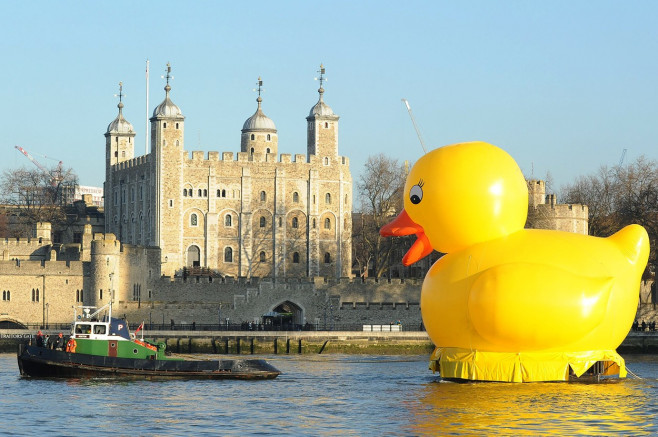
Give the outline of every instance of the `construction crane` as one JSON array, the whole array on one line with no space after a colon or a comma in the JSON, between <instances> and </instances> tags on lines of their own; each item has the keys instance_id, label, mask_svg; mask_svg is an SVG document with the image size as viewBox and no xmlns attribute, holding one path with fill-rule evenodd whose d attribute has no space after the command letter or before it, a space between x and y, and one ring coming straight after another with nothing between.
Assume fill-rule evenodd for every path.
<instances>
[{"instance_id":1,"label":"construction crane","mask_svg":"<svg viewBox=\"0 0 658 437\"><path fill-rule=\"evenodd\" d=\"M414 127L422 147L424 151L424 153L427 153L427 151L419 129L417 125L411 109L408 101L404 98L400 99L403 101L406 106L407 109Z\"/></svg>"},{"instance_id":2,"label":"construction crane","mask_svg":"<svg viewBox=\"0 0 658 437\"><path fill-rule=\"evenodd\" d=\"M63 171L63 162L56 159L44 156L44 158L58 161L58 164L55 170L49 170L38 161L26 150L19 146L15 146L15 148L28 158L43 174L47 176L54 202L65 204L68 203L70 199L74 197L77 182L73 181L73 182L67 180L71 171L70 168L65 174Z\"/></svg>"},{"instance_id":3,"label":"construction crane","mask_svg":"<svg viewBox=\"0 0 658 437\"><path fill-rule=\"evenodd\" d=\"M621 167L624 161L627 150L628 149L624 148L621 155L618 166Z\"/></svg>"}]
</instances>

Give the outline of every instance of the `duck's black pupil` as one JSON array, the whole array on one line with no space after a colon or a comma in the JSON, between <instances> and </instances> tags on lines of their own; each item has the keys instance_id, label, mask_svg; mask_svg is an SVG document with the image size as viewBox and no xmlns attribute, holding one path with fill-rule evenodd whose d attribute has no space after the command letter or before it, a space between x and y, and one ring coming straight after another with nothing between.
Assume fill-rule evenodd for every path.
<instances>
[{"instance_id":1,"label":"duck's black pupil","mask_svg":"<svg viewBox=\"0 0 658 437\"><path fill-rule=\"evenodd\" d=\"M414 204L418 204L421 200L419 196L417 195L413 195L410 197L410 201Z\"/></svg>"}]
</instances>

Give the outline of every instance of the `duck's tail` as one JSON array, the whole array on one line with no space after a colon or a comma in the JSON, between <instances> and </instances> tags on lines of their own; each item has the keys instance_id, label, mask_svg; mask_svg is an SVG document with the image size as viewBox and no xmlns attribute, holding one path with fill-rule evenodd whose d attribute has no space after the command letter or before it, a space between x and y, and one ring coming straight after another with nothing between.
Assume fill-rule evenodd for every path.
<instances>
[{"instance_id":1,"label":"duck's tail","mask_svg":"<svg viewBox=\"0 0 658 437\"><path fill-rule=\"evenodd\" d=\"M632 224L623 228L608 238L617 245L617 246L626 257L630 263L636 265L639 269L644 270L649 257L649 238L647 232L644 227L636 224Z\"/></svg>"}]
</instances>

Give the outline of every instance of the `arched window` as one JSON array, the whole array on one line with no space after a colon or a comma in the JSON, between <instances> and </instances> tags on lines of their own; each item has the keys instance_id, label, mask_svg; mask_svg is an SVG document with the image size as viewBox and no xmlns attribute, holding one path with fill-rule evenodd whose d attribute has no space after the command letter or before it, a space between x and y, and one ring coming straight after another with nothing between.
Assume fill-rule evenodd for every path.
<instances>
[{"instance_id":1,"label":"arched window","mask_svg":"<svg viewBox=\"0 0 658 437\"><path fill-rule=\"evenodd\" d=\"M259 255L259 258L260 262L265 262L266 260L266 255L264 251L261 251Z\"/></svg>"},{"instance_id":2,"label":"arched window","mask_svg":"<svg viewBox=\"0 0 658 437\"><path fill-rule=\"evenodd\" d=\"M331 229L331 222L330 218L325 218L324 224L324 228L327 229Z\"/></svg>"},{"instance_id":3,"label":"arched window","mask_svg":"<svg viewBox=\"0 0 658 437\"><path fill-rule=\"evenodd\" d=\"M231 247L226 247L224 251L224 262L233 262L233 252Z\"/></svg>"},{"instance_id":4,"label":"arched window","mask_svg":"<svg viewBox=\"0 0 658 437\"><path fill-rule=\"evenodd\" d=\"M204 189L203 192L203 197L207 197L208 193L207 189Z\"/></svg>"},{"instance_id":5,"label":"arched window","mask_svg":"<svg viewBox=\"0 0 658 437\"><path fill-rule=\"evenodd\" d=\"M325 198L325 203L327 204L331 204L331 195L330 193L326 193Z\"/></svg>"},{"instance_id":6,"label":"arched window","mask_svg":"<svg viewBox=\"0 0 658 437\"><path fill-rule=\"evenodd\" d=\"M329 165L329 159L330 158L326 157L324 159L324 165Z\"/></svg>"},{"instance_id":7,"label":"arched window","mask_svg":"<svg viewBox=\"0 0 658 437\"><path fill-rule=\"evenodd\" d=\"M193 196L193 191L190 187L190 189L188 189L188 196L191 197Z\"/></svg>"},{"instance_id":8,"label":"arched window","mask_svg":"<svg viewBox=\"0 0 658 437\"><path fill-rule=\"evenodd\" d=\"M231 214L227 214L225 218L225 226L229 227L232 226L232 218Z\"/></svg>"},{"instance_id":9,"label":"arched window","mask_svg":"<svg viewBox=\"0 0 658 437\"><path fill-rule=\"evenodd\" d=\"M297 217L293 217L292 220L292 228L298 228L298 219Z\"/></svg>"},{"instance_id":10,"label":"arched window","mask_svg":"<svg viewBox=\"0 0 658 437\"><path fill-rule=\"evenodd\" d=\"M293 263L299 263L299 254L298 252L294 252L293 255Z\"/></svg>"},{"instance_id":11,"label":"arched window","mask_svg":"<svg viewBox=\"0 0 658 437\"><path fill-rule=\"evenodd\" d=\"M271 135L269 134L267 134L267 141L271 141Z\"/></svg>"},{"instance_id":12,"label":"arched window","mask_svg":"<svg viewBox=\"0 0 658 437\"><path fill-rule=\"evenodd\" d=\"M178 148L179 144L179 140L176 140L176 145Z\"/></svg>"},{"instance_id":13,"label":"arched window","mask_svg":"<svg viewBox=\"0 0 658 437\"><path fill-rule=\"evenodd\" d=\"M221 193L219 189L217 191L217 197L220 197L220 193Z\"/></svg>"},{"instance_id":14,"label":"arched window","mask_svg":"<svg viewBox=\"0 0 658 437\"><path fill-rule=\"evenodd\" d=\"M331 263L331 256L329 252L326 252L324 255L324 263L327 264Z\"/></svg>"},{"instance_id":15,"label":"arched window","mask_svg":"<svg viewBox=\"0 0 658 437\"><path fill-rule=\"evenodd\" d=\"M163 128L167 128L167 124L165 121L163 124Z\"/></svg>"},{"instance_id":16,"label":"arched window","mask_svg":"<svg viewBox=\"0 0 658 437\"><path fill-rule=\"evenodd\" d=\"M175 126L176 129L179 129L179 123L176 123Z\"/></svg>"},{"instance_id":17,"label":"arched window","mask_svg":"<svg viewBox=\"0 0 658 437\"><path fill-rule=\"evenodd\" d=\"M198 197L202 197L202 190L200 189L198 189Z\"/></svg>"},{"instance_id":18,"label":"arched window","mask_svg":"<svg viewBox=\"0 0 658 437\"><path fill-rule=\"evenodd\" d=\"M253 155L255 149L253 147L250 149L250 153ZM253 138L253 135L252 136Z\"/></svg>"},{"instance_id":19,"label":"arched window","mask_svg":"<svg viewBox=\"0 0 658 437\"><path fill-rule=\"evenodd\" d=\"M271 153L271 152L270 148L266 148L266 153L269 153L267 154Z\"/></svg>"},{"instance_id":20,"label":"arched window","mask_svg":"<svg viewBox=\"0 0 658 437\"><path fill-rule=\"evenodd\" d=\"M264 216L261 216L259 222L259 227L264 228L266 225L266 220Z\"/></svg>"},{"instance_id":21,"label":"arched window","mask_svg":"<svg viewBox=\"0 0 658 437\"><path fill-rule=\"evenodd\" d=\"M312 222L312 226L315 230L316 226L316 219L314 218Z\"/></svg>"},{"instance_id":22,"label":"arched window","mask_svg":"<svg viewBox=\"0 0 658 437\"><path fill-rule=\"evenodd\" d=\"M196 213L192 213L190 217L190 225L193 226L197 226L198 224L198 217Z\"/></svg>"},{"instance_id":23,"label":"arched window","mask_svg":"<svg viewBox=\"0 0 658 437\"><path fill-rule=\"evenodd\" d=\"M261 191L260 194L260 201L262 202L266 201L266 193L265 191Z\"/></svg>"},{"instance_id":24,"label":"arched window","mask_svg":"<svg viewBox=\"0 0 658 437\"><path fill-rule=\"evenodd\" d=\"M251 140L255 140L255 135L253 134L251 134L250 138ZM252 151L253 154L253 148L251 149Z\"/></svg>"},{"instance_id":25,"label":"arched window","mask_svg":"<svg viewBox=\"0 0 658 437\"><path fill-rule=\"evenodd\" d=\"M186 190L184 187L183 192L184 197L187 197L187 188Z\"/></svg>"},{"instance_id":26,"label":"arched window","mask_svg":"<svg viewBox=\"0 0 658 437\"><path fill-rule=\"evenodd\" d=\"M325 122L324 127L326 128L330 127L329 126L328 122Z\"/></svg>"},{"instance_id":27,"label":"arched window","mask_svg":"<svg viewBox=\"0 0 658 437\"><path fill-rule=\"evenodd\" d=\"M298 203L299 201L299 194L296 192L294 192L293 195L293 201L294 203Z\"/></svg>"}]
</instances>

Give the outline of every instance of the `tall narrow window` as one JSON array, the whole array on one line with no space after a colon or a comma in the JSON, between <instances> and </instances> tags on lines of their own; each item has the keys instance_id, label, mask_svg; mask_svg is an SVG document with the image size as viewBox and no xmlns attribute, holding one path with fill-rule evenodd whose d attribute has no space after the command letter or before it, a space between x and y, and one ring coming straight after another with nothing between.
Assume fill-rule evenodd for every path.
<instances>
[{"instance_id":1,"label":"tall narrow window","mask_svg":"<svg viewBox=\"0 0 658 437\"><path fill-rule=\"evenodd\" d=\"M259 227L264 228L266 225L266 220L264 216L261 216L259 220Z\"/></svg>"},{"instance_id":2,"label":"tall narrow window","mask_svg":"<svg viewBox=\"0 0 658 437\"><path fill-rule=\"evenodd\" d=\"M264 251L261 251L259 255L260 262L265 262L266 260L266 255Z\"/></svg>"},{"instance_id":3,"label":"tall narrow window","mask_svg":"<svg viewBox=\"0 0 658 437\"><path fill-rule=\"evenodd\" d=\"M297 217L293 217L292 220L292 228L298 228L298 219Z\"/></svg>"},{"instance_id":4,"label":"tall narrow window","mask_svg":"<svg viewBox=\"0 0 658 437\"><path fill-rule=\"evenodd\" d=\"M330 193L326 193L325 198L325 203L327 204L331 204L331 195Z\"/></svg>"},{"instance_id":5,"label":"tall narrow window","mask_svg":"<svg viewBox=\"0 0 658 437\"><path fill-rule=\"evenodd\" d=\"M250 139L253 140L255 139L255 135L253 134L251 134ZM251 149L252 151L253 154L253 148Z\"/></svg>"},{"instance_id":6,"label":"tall narrow window","mask_svg":"<svg viewBox=\"0 0 658 437\"><path fill-rule=\"evenodd\" d=\"M229 227L232 226L232 218L231 214L227 214L225 218L225 226Z\"/></svg>"},{"instance_id":7,"label":"tall narrow window","mask_svg":"<svg viewBox=\"0 0 658 437\"><path fill-rule=\"evenodd\" d=\"M226 247L224 253L224 261L227 262L233 262L233 252L231 247Z\"/></svg>"},{"instance_id":8,"label":"tall narrow window","mask_svg":"<svg viewBox=\"0 0 658 437\"><path fill-rule=\"evenodd\" d=\"M183 192L184 197L187 197L187 188L186 190L184 187Z\"/></svg>"},{"instance_id":9,"label":"tall narrow window","mask_svg":"<svg viewBox=\"0 0 658 437\"><path fill-rule=\"evenodd\" d=\"M293 255L293 263L299 263L299 254L298 252L294 252Z\"/></svg>"},{"instance_id":10,"label":"tall narrow window","mask_svg":"<svg viewBox=\"0 0 658 437\"><path fill-rule=\"evenodd\" d=\"M203 192L203 196L206 197L207 197L208 194L207 189L204 189Z\"/></svg>"},{"instance_id":11,"label":"tall narrow window","mask_svg":"<svg viewBox=\"0 0 658 437\"><path fill-rule=\"evenodd\" d=\"M198 189L198 197L202 197L202 190L200 189Z\"/></svg>"},{"instance_id":12,"label":"tall narrow window","mask_svg":"<svg viewBox=\"0 0 658 437\"><path fill-rule=\"evenodd\" d=\"M260 200L261 202L265 202L266 200L266 193L265 191L261 191L260 194Z\"/></svg>"},{"instance_id":13,"label":"tall narrow window","mask_svg":"<svg viewBox=\"0 0 658 437\"><path fill-rule=\"evenodd\" d=\"M296 192L294 192L292 198L293 196L293 201L294 203L298 203L299 201L299 194Z\"/></svg>"},{"instance_id":14,"label":"tall narrow window","mask_svg":"<svg viewBox=\"0 0 658 437\"><path fill-rule=\"evenodd\" d=\"M267 134L267 141L271 141L271 135L269 134Z\"/></svg>"},{"instance_id":15,"label":"tall narrow window","mask_svg":"<svg viewBox=\"0 0 658 437\"><path fill-rule=\"evenodd\" d=\"M190 217L190 225L193 226L197 226L198 224L198 218L196 213L192 213Z\"/></svg>"},{"instance_id":16,"label":"tall narrow window","mask_svg":"<svg viewBox=\"0 0 658 437\"><path fill-rule=\"evenodd\" d=\"M331 229L331 222L330 218L326 218L324 222L324 228L327 229Z\"/></svg>"},{"instance_id":17,"label":"tall narrow window","mask_svg":"<svg viewBox=\"0 0 658 437\"><path fill-rule=\"evenodd\" d=\"M324 256L324 263L327 264L331 263L331 257L330 253L326 252Z\"/></svg>"}]
</instances>

